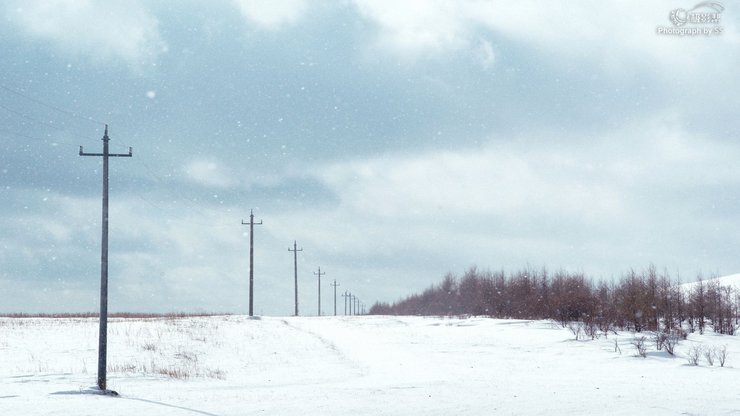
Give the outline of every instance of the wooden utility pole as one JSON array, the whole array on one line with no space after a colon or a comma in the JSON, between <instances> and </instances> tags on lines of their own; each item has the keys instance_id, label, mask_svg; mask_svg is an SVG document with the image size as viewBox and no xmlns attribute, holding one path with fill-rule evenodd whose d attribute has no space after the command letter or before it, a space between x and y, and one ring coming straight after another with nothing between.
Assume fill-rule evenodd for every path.
<instances>
[{"instance_id":1,"label":"wooden utility pole","mask_svg":"<svg viewBox=\"0 0 740 416\"><path fill-rule=\"evenodd\" d=\"M295 300L295 309L294 316L299 316L298 301L298 290L297 267L297 252L303 251L303 248L297 250L297 243L294 239L294 244L293 249L288 249L289 253L290 251L294 252L294 280L295 294L294 292Z\"/></svg>"},{"instance_id":2,"label":"wooden utility pole","mask_svg":"<svg viewBox=\"0 0 740 416\"><path fill-rule=\"evenodd\" d=\"M103 153L85 153L80 145L79 156L99 156L103 157L103 179L102 212L101 267L100 304L99 329L99 345L97 383L99 389L105 393L109 393L106 389L107 375L106 377L107 363L107 325L108 303L108 235L109 213L108 201L109 197L109 157L132 157L132 149L130 148L128 154L113 154L109 152L109 146L108 127L106 123L103 139Z\"/></svg>"},{"instance_id":3,"label":"wooden utility pole","mask_svg":"<svg viewBox=\"0 0 740 416\"><path fill-rule=\"evenodd\" d=\"M336 305L337 296L336 295L336 287L341 285L337 283L335 279L331 285L334 289L334 316L338 315L337 314Z\"/></svg>"},{"instance_id":4,"label":"wooden utility pole","mask_svg":"<svg viewBox=\"0 0 740 416\"><path fill-rule=\"evenodd\" d=\"M321 316L321 276L326 274L327 273L322 273L320 268L319 266L318 271L313 274L318 276L318 316Z\"/></svg>"},{"instance_id":5,"label":"wooden utility pole","mask_svg":"<svg viewBox=\"0 0 740 416\"><path fill-rule=\"evenodd\" d=\"M346 289L344 293L344 294L340 295L344 298L344 315L346 316L348 311L347 309L349 293Z\"/></svg>"},{"instance_id":6,"label":"wooden utility pole","mask_svg":"<svg viewBox=\"0 0 740 416\"><path fill-rule=\"evenodd\" d=\"M244 222L244 220L241 221L242 225L250 225L250 241L249 264L249 317L253 316L253 251L254 253L253 247L254 225L262 225L262 220L258 223L254 223L254 217L253 212L254 211L250 210L250 219L249 223Z\"/></svg>"}]
</instances>

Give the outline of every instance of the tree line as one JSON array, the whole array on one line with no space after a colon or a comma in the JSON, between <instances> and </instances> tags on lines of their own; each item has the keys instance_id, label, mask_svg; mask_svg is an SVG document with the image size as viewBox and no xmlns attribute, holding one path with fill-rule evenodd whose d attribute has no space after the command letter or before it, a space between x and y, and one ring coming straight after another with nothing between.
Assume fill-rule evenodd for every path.
<instances>
[{"instance_id":1,"label":"tree line","mask_svg":"<svg viewBox=\"0 0 740 416\"><path fill-rule=\"evenodd\" d=\"M697 282L691 285L683 285L666 272L659 273L653 265L641 271L631 270L613 281L595 281L582 273L562 271L551 273L545 268L539 270L527 268L507 274L503 271L483 271L471 267L460 278L448 273L440 283L394 303L376 303L370 310L370 314L386 315L470 315L520 319L550 319L558 321L564 326L571 322L582 322L588 331L600 331L605 334L613 330L651 331L675 334L698 331L703 334L707 328L722 334L734 334L739 320L740 293L733 287L721 285L717 279L702 279L700 275Z\"/></svg>"}]
</instances>

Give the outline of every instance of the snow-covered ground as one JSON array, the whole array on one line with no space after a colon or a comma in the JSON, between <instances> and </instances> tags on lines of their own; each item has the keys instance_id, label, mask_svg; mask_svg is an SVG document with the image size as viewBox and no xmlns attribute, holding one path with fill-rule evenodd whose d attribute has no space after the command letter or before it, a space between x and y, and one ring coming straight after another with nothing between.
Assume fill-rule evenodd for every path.
<instances>
[{"instance_id":1,"label":"snow-covered ground","mask_svg":"<svg viewBox=\"0 0 740 416\"><path fill-rule=\"evenodd\" d=\"M734 274L730 275L712 278L707 278L703 280L704 284L711 282L719 282L720 285L732 287L736 290L740 290L740 274ZM687 290L691 290L698 284L698 280L682 284L682 287Z\"/></svg>"},{"instance_id":2,"label":"snow-covered ground","mask_svg":"<svg viewBox=\"0 0 740 416\"><path fill-rule=\"evenodd\" d=\"M571 331L547 321L397 317L246 318L239 315L172 319L113 319L109 325L109 387L120 392L119 398L89 394L96 378L97 319L0 318L0 415L494 415L580 415L584 414L717 415L740 413L740 343L737 337L693 334L677 348L676 358L651 348L647 358L636 358L630 332L593 340L575 340ZM699 366L689 366L685 356L690 346L726 345L730 354L724 368L701 361ZM622 352L615 352L615 338Z\"/></svg>"}]
</instances>

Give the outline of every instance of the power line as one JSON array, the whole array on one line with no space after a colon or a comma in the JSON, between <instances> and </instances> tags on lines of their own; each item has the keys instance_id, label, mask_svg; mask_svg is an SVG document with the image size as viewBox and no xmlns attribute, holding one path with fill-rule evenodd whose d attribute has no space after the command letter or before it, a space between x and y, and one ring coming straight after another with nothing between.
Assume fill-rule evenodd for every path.
<instances>
[{"instance_id":1,"label":"power line","mask_svg":"<svg viewBox=\"0 0 740 416\"><path fill-rule=\"evenodd\" d=\"M0 134L4 134L9 135L25 138L32 140L47 142L53 139L49 138L46 138L46 139L28 135L8 130L2 129L0 129Z\"/></svg>"},{"instance_id":2,"label":"power line","mask_svg":"<svg viewBox=\"0 0 740 416\"><path fill-rule=\"evenodd\" d=\"M17 115L32 122L48 127L52 128L59 131L64 131L65 129L61 127L36 119L25 114L8 107L0 103L0 108L2 108L9 112Z\"/></svg>"},{"instance_id":3,"label":"power line","mask_svg":"<svg viewBox=\"0 0 740 416\"><path fill-rule=\"evenodd\" d=\"M31 97L16 90L8 87L4 85L0 85L0 89L2 89L9 92L24 98L28 100L61 113L68 115L72 117L87 121L101 125L105 125L105 123L88 116L88 117L81 116L75 113L58 107L35 98Z\"/></svg>"}]
</instances>

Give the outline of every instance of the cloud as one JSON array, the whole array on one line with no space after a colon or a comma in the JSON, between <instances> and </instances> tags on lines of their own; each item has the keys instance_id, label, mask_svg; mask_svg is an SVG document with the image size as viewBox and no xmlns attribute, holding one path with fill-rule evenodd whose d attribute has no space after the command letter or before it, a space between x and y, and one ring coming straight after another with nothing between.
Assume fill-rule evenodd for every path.
<instances>
[{"instance_id":1,"label":"cloud","mask_svg":"<svg viewBox=\"0 0 740 416\"><path fill-rule=\"evenodd\" d=\"M481 40L477 55L482 66L486 69L492 67L495 62L495 54L491 42L485 40Z\"/></svg>"},{"instance_id":2,"label":"cloud","mask_svg":"<svg viewBox=\"0 0 740 416\"><path fill-rule=\"evenodd\" d=\"M360 15L375 24L377 31L375 42L377 48L404 59L410 59L469 51L483 57L483 62L492 62L491 45L477 41L481 35L500 39L513 39L529 46L543 56L556 57L561 64L572 65L574 61L591 61L613 75L650 66L656 66L676 76L674 69L680 65L682 71L694 75L707 69L703 63L727 56L740 45L740 35L732 21L727 18L723 35L712 38L693 39L657 36L656 26L669 24L667 18L669 11L677 7L676 2L580 2L574 3L523 1L506 3L472 0L450 2L439 0L397 2L390 0L354 0ZM732 66L719 65L714 71L728 71ZM638 64L625 66L625 59Z\"/></svg>"},{"instance_id":3,"label":"cloud","mask_svg":"<svg viewBox=\"0 0 740 416\"><path fill-rule=\"evenodd\" d=\"M732 220L713 206L730 204L714 190L735 188L740 179L730 155L737 154L740 148L684 128L668 115L659 113L653 118L599 134L570 132L572 139L532 137L519 143L497 138L482 148L432 151L424 154L389 156L337 163L319 175L340 200L331 215L332 220L315 226L310 232L347 250L368 251L394 265L394 258L430 257L419 262L452 264L515 267L531 262L579 269L604 276L649 262L694 273L707 263L721 268L730 263L721 257L710 259L685 240L689 234L710 242L708 246L722 245L717 229L736 229ZM545 146L546 142L557 142L559 146Z\"/></svg>"},{"instance_id":4,"label":"cloud","mask_svg":"<svg viewBox=\"0 0 740 416\"><path fill-rule=\"evenodd\" d=\"M229 188L238 184L237 180L233 178L233 175L226 171L222 165L216 162L208 160L197 160L191 162L185 167L185 171L189 179L198 184L206 187Z\"/></svg>"},{"instance_id":5,"label":"cloud","mask_svg":"<svg viewBox=\"0 0 740 416\"><path fill-rule=\"evenodd\" d=\"M12 1L5 6L6 18L20 27L31 36L50 42L63 51L88 56L94 61L110 58L120 59L136 71L140 71L155 63L159 55L167 51L167 45L159 33L158 20L138 1L109 1L101 2L90 0L31 0L29 1Z\"/></svg>"},{"instance_id":6,"label":"cloud","mask_svg":"<svg viewBox=\"0 0 740 416\"><path fill-rule=\"evenodd\" d=\"M240 9L242 15L250 22L256 25L262 29L271 30L276 30L286 25L290 25L296 23L305 13L308 5L306 0L233 0Z\"/></svg>"},{"instance_id":7,"label":"cloud","mask_svg":"<svg viewBox=\"0 0 740 416\"><path fill-rule=\"evenodd\" d=\"M483 150L455 151L442 151L406 158L384 158L350 164L339 164L325 171L324 178L328 185L343 196L343 200L352 209L362 213L388 217L425 218L443 213L447 215L493 217L518 215L539 215L544 209L551 215L559 213L582 218L593 212L595 199L607 215L615 215L619 209L619 197L605 189L585 179L592 175L595 168L587 164L581 164L572 156L538 154L496 146L492 146Z\"/></svg>"},{"instance_id":8,"label":"cloud","mask_svg":"<svg viewBox=\"0 0 740 416\"><path fill-rule=\"evenodd\" d=\"M373 21L378 27L377 46L383 49L387 49L401 56L412 57L429 53L439 53L466 47L469 42L469 30L456 2L416 0L399 2L391 0L356 0L355 4L361 16Z\"/></svg>"}]
</instances>

